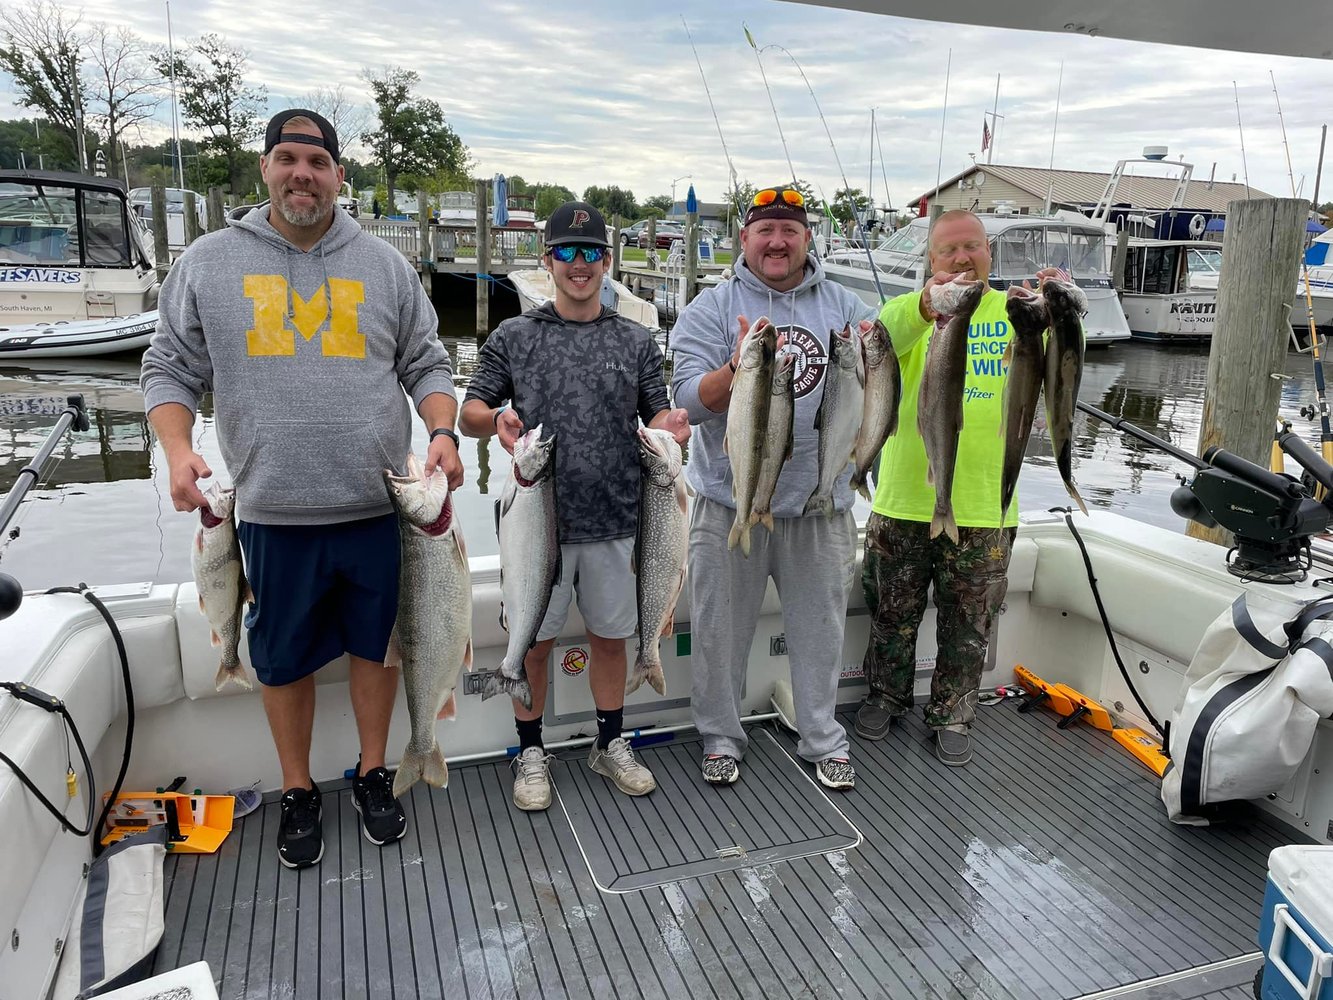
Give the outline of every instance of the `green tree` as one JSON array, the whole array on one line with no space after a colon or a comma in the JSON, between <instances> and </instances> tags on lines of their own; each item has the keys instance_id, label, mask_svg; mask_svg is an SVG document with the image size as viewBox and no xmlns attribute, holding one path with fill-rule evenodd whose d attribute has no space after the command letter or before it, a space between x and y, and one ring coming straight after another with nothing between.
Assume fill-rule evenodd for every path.
<instances>
[{"instance_id":1,"label":"green tree","mask_svg":"<svg viewBox=\"0 0 1333 1000\"><path fill-rule=\"evenodd\" d=\"M187 49L193 56L181 53L176 56L174 67L183 118L187 126L203 130L209 134L202 146L224 157L227 166L226 175L231 192L238 195L246 187L241 168L243 148L263 133L267 96L266 87L246 85L249 56L244 50L229 44L219 35L207 32ZM169 76L173 67L166 51L159 51L155 64L163 76Z\"/></svg>"},{"instance_id":2,"label":"green tree","mask_svg":"<svg viewBox=\"0 0 1333 1000\"><path fill-rule=\"evenodd\" d=\"M371 149L374 161L383 171L386 189L386 215L394 211L394 187L400 175L432 176L441 170L460 171L466 168L467 149L447 121L439 104L431 99L412 98L412 92L421 79L416 72L392 66L385 68L377 75L369 69L363 70L362 77L370 87L378 126L374 131L364 132L362 139Z\"/></svg>"},{"instance_id":3,"label":"green tree","mask_svg":"<svg viewBox=\"0 0 1333 1000\"><path fill-rule=\"evenodd\" d=\"M542 183L533 184L528 193L536 194L536 204L535 211L538 219L547 219L562 204L576 199L575 193L563 185Z\"/></svg>"},{"instance_id":4,"label":"green tree","mask_svg":"<svg viewBox=\"0 0 1333 1000\"><path fill-rule=\"evenodd\" d=\"M859 220L864 219L867 208L870 204L870 198L863 194L861 188L844 188L836 190L832 208L833 214L846 231L850 232L853 224Z\"/></svg>"},{"instance_id":5,"label":"green tree","mask_svg":"<svg viewBox=\"0 0 1333 1000\"><path fill-rule=\"evenodd\" d=\"M161 75L154 69L150 50L142 40L122 25L113 30L108 25L98 24L90 46L92 69L92 117L105 131L108 175L116 178L122 174L122 157L118 154L124 135L129 132L139 133L143 124L150 120L161 102Z\"/></svg>"},{"instance_id":6,"label":"green tree","mask_svg":"<svg viewBox=\"0 0 1333 1000\"><path fill-rule=\"evenodd\" d=\"M21 119L8 121L0 121L0 167L55 170L60 169L73 169L75 165L75 154L67 135L46 120Z\"/></svg>"},{"instance_id":7,"label":"green tree","mask_svg":"<svg viewBox=\"0 0 1333 1000\"><path fill-rule=\"evenodd\" d=\"M81 13L71 15L49 0L33 0L22 6L0 8L0 68L12 77L16 103L37 111L43 119L61 133L65 144L59 155L59 165L75 165L78 159L77 137L82 126L87 93L79 71L83 51L89 40L88 32L80 28ZM88 168L86 164L76 164L80 173Z\"/></svg>"},{"instance_id":8,"label":"green tree","mask_svg":"<svg viewBox=\"0 0 1333 1000\"><path fill-rule=\"evenodd\" d=\"M654 209L661 213L655 217L661 218L666 216L671 210L673 206L672 198L666 194L649 197L643 204L643 212L639 214L648 214L649 210Z\"/></svg>"},{"instance_id":9,"label":"green tree","mask_svg":"<svg viewBox=\"0 0 1333 1000\"><path fill-rule=\"evenodd\" d=\"M586 188L583 194L583 200L594 206L608 219L616 215L626 218L637 217L638 207L632 191L612 185L607 187L593 186Z\"/></svg>"}]
</instances>

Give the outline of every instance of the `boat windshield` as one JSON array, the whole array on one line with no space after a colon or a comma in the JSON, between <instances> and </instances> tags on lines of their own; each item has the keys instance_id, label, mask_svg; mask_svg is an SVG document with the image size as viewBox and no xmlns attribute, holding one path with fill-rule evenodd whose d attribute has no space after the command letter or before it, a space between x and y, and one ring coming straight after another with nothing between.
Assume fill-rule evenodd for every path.
<instances>
[{"instance_id":1,"label":"boat windshield","mask_svg":"<svg viewBox=\"0 0 1333 1000\"><path fill-rule=\"evenodd\" d=\"M882 242L876 249L909 254L919 250L926 241L926 228L909 225L899 229Z\"/></svg>"},{"instance_id":2,"label":"boat windshield","mask_svg":"<svg viewBox=\"0 0 1333 1000\"><path fill-rule=\"evenodd\" d=\"M113 192L77 189L72 187L0 183L0 263L13 264L69 266L129 267L133 264L122 199ZM80 199L82 203L83 226L81 234L78 222Z\"/></svg>"},{"instance_id":3,"label":"boat windshield","mask_svg":"<svg viewBox=\"0 0 1333 1000\"><path fill-rule=\"evenodd\" d=\"M1064 269L1074 278L1103 276L1106 272L1106 247L1104 234L1098 230L1059 226L1021 227L1007 229L996 236L992 243L993 272L996 277L1016 280L1031 278L1042 268L1057 267Z\"/></svg>"},{"instance_id":4,"label":"boat windshield","mask_svg":"<svg viewBox=\"0 0 1333 1000\"><path fill-rule=\"evenodd\" d=\"M1191 248L1188 257L1188 269L1191 274L1199 274L1220 273L1221 259L1221 249L1211 249Z\"/></svg>"}]
</instances>

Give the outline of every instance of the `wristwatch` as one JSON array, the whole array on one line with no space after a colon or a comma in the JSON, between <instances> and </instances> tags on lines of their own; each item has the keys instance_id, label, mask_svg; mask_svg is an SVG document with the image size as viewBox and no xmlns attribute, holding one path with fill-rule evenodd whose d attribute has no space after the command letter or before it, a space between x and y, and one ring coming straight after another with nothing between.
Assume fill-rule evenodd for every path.
<instances>
[{"instance_id":1,"label":"wristwatch","mask_svg":"<svg viewBox=\"0 0 1333 1000\"><path fill-rule=\"evenodd\" d=\"M431 441L440 436L446 436L451 439L457 449L459 445L459 439L456 433L452 429L445 427L442 427L432 430L429 437Z\"/></svg>"}]
</instances>

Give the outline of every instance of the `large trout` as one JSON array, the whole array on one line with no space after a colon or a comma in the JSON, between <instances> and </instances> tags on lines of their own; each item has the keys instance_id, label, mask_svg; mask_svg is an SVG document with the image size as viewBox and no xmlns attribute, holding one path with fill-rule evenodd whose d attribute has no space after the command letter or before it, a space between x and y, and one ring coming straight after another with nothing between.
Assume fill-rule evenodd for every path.
<instances>
[{"instance_id":1,"label":"large trout","mask_svg":"<svg viewBox=\"0 0 1333 1000\"><path fill-rule=\"evenodd\" d=\"M1042 282L1042 292L1050 317L1050 334L1046 349L1044 386L1048 427L1058 469L1070 496L1086 515L1087 508L1074 483L1072 475L1072 449L1073 425L1084 359L1084 337L1081 318L1087 310L1087 297L1076 285L1052 279Z\"/></svg>"},{"instance_id":2,"label":"large trout","mask_svg":"<svg viewBox=\"0 0 1333 1000\"><path fill-rule=\"evenodd\" d=\"M534 646L560 571L555 475L556 435L541 439L541 424L521 436L514 444L512 474L500 500L498 533L501 561L502 624L508 633L508 645L502 664L485 679L482 692L483 700L503 691L530 709L532 697L524 663L527 652Z\"/></svg>"},{"instance_id":3,"label":"large trout","mask_svg":"<svg viewBox=\"0 0 1333 1000\"><path fill-rule=\"evenodd\" d=\"M936 497L929 535L933 539L943 533L957 544L959 536L952 505L952 489L959 437L963 424L963 401L968 333L972 315L987 289L985 282L956 279L948 284L932 288L932 306L939 315L928 345L918 404L918 430L923 440L928 464L927 482L935 489Z\"/></svg>"},{"instance_id":4,"label":"large trout","mask_svg":"<svg viewBox=\"0 0 1333 1000\"><path fill-rule=\"evenodd\" d=\"M639 514L633 559L636 578L639 647L635 663L627 682L626 693L633 693L646 680L658 694L665 694L665 681L659 650L659 637L672 631L676 604L684 584L688 537L686 490L682 472L683 460L681 447L669 431L641 427L638 432L642 470L640 482Z\"/></svg>"},{"instance_id":5,"label":"large trout","mask_svg":"<svg viewBox=\"0 0 1333 1000\"><path fill-rule=\"evenodd\" d=\"M445 474L441 470L426 478L415 455L408 454L406 476L399 477L388 471L383 474L399 521L400 559L398 614L386 663L401 662L412 731L393 782L393 795L398 799L420 779L435 787L447 786L448 770L435 735L436 719L454 717L454 694L462 669L472 665L471 623L472 603L470 571L461 526L457 519Z\"/></svg>"},{"instance_id":6,"label":"large trout","mask_svg":"<svg viewBox=\"0 0 1333 1000\"><path fill-rule=\"evenodd\" d=\"M736 507L735 519L728 537L728 548L733 549L739 544L744 555L749 556L752 506L759 478L767 430L776 352L776 332L767 318L759 318L751 328L742 343L739 361L733 380L728 410L724 445L732 472L732 492Z\"/></svg>"}]
</instances>

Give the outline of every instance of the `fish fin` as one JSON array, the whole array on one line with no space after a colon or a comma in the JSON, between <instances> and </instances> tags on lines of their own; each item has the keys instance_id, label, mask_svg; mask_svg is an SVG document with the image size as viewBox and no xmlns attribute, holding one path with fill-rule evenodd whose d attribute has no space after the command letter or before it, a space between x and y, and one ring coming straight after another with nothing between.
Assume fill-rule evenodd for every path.
<instances>
[{"instance_id":1,"label":"fish fin","mask_svg":"<svg viewBox=\"0 0 1333 1000\"><path fill-rule=\"evenodd\" d=\"M386 667L401 667L403 660L403 655L396 625L391 631L383 662Z\"/></svg>"},{"instance_id":2,"label":"fish fin","mask_svg":"<svg viewBox=\"0 0 1333 1000\"><path fill-rule=\"evenodd\" d=\"M723 447L724 453L729 455L729 438L724 435Z\"/></svg>"},{"instance_id":3,"label":"fish fin","mask_svg":"<svg viewBox=\"0 0 1333 1000\"><path fill-rule=\"evenodd\" d=\"M666 693L666 687L663 666L659 661L651 667L648 671L645 678L649 684L658 695L664 696Z\"/></svg>"},{"instance_id":4,"label":"fish fin","mask_svg":"<svg viewBox=\"0 0 1333 1000\"><path fill-rule=\"evenodd\" d=\"M1007 366L1011 363L1013 355L1013 341L1012 337L1007 344L1001 360L1002 365Z\"/></svg>"},{"instance_id":5,"label":"fish fin","mask_svg":"<svg viewBox=\"0 0 1333 1000\"><path fill-rule=\"evenodd\" d=\"M210 629L210 645L214 647L220 647L222 644L221 638L215 630Z\"/></svg>"},{"instance_id":6,"label":"fish fin","mask_svg":"<svg viewBox=\"0 0 1333 1000\"><path fill-rule=\"evenodd\" d=\"M198 597L198 605L200 613L206 615L206 610L204 600L201 592Z\"/></svg>"},{"instance_id":7,"label":"fish fin","mask_svg":"<svg viewBox=\"0 0 1333 1000\"><path fill-rule=\"evenodd\" d=\"M682 478L676 480L675 492L679 508L682 512L686 512L687 508L687 499L688 487Z\"/></svg>"},{"instance_id":8,"label":"fish fin","mask_svg":"<svg viewBox=\"0 0 1333 1000\"><path fill-rule=\"evenodd\" d=\"M509 631L509 627L505 607L502 600L500 607L498 618L499 625L507 634Z\"/></svg>"},{"instance_id":9,"label":"fish fin","mask_svg":"<svg viewBox=\"0 0 1333 1000\"><path fill-rule=\"evenodd\" d=\"M453 534L459 556L464 566L467 566L468 560L464 539L461 530L455 528Z\"/></svg>"},{"instance_id":10,"label":"fish fin","mask_svg":"<svg viewBox=\"0 0 1333 1000\"><path fill-rule=\"evenodd\" d=\"M627 680L625 694L629 695L637 691L644 681L648 682L655 692L660 695L665 695L665 679L662 665L660 661L651 665L646 663L641 655L636 661Z\"/></svg>"},{"instance_id":11,"label":"fish fin","mask_svg":"<svg viewBox=\"0 0 1333 1000\"><path fill-rule=\"evenodd\" d=\"M930 530L930 538L933 539L945 533L956 545L959 540L958 527L951 507L945 511L936 510L932 519Z\"/></svg>"},{"instance_id":12,"label":"fish fin","mask_svg":"<svg viewBox=\"0 0 1333 1000\"><path fill-rule=\"evenodd\" d=\"M427 754L410 750L406 752L395 774L393 785L393 794L395 798L400 798L405 794L419 781L425 780L427 784L440 788L446 787L448 783L448 768L439 745L435 744Z\"/></svg>"},{"instance_id":13,"label":"fish fin","mask_svg":"<svg viewBox=\"0 0 1333 1000\"><path fill-rule=\"evenodd\" d=\"M774 518L770 510L762 515L761 520L767 530L771 533L774 529Z\"/></svg>"},{"instance_id":14,"label":"fish fin","mask_svg":"<svg viewBox=\"0 0 1333 1000\"><path fill-rule=\"evenodd\" d=\"M246 690L253 690L253 685L246 674L242 665L239 661L232 665L223 662L216 675L215 682L216 691L222 691L229 683Z\"/></svg>"},{"instance_id":15,"label":"fish fin","mask_svg":"<svg viewBox=\"0 0 1333 1000\"><path fill-rule=\"evenodd\" d=\"M685 491L688 497L692 497L696 496L695 492L689 484L685 482Z\"/></svg>"},{"instance_id":16,"label":"fish fin","mask_svg":"<svg viewBox=\"0 0 1333 1000\"><path fill-rule=\"evenodd\" d=\"M821 513L828 517L832 517L835 511L834 503L831 496L820 496L817 491L808 500L803 511L805 515Z\"/></svg>"},{"instance_id":17,"label":"fish fin","mask_svg":"<svg viewBox=\"0 0 1333 1000\"><path fill-rule=\"evenodd\" d=\"M463 657L463 665L469 672L472 671L474 662L473 649L473 645L471 637L468 638Z\"/></svg>"},{"instance_id":18,"label":"fish fin","mask_svg":"<svg viewBox=\"0 0 1333 1000\"><path fill-rule=\"evenodd\" d=\"M740 546L743 554L747 559L751 550L751 536L750 525L747 523L741 527Z\"/></svg>"},{"instance_id":19,"label":"fish fin","mask_svg":"<svg viewBox=\"0 0 1333 1000\"><path fill-rule=\"evenodd\" d=\"M873 501L872 496L867 487L866 482L866 477L859 472L853 475L850 485L867 501Z\"/></svg>"},{"instance_id":20,"label":"fish fin","mask_svg":"<svg viewBox=\"0 0 1333 1000\"><path fill-rule=\"evenodd\" d=\"M734 522L727 539L727 546L729 550L736 548L741 536L741 525L739 516Z\"/></svg>"},{"instance_id":21,"label":"fish fin","mask_svg":"<svg viewBox=\"0 0 1333 1000\"><path fill-rule=\"evenodd\" d=\"M456 700L456 692L451 692L450 696L440 711L437 716L437 720L452 720L456 718L457 711Z\"/></svg>"},{"instance_id":22,"label":"fish fin","mask_svg":"<svg viewBox=\"0 0 1333 1000\"><path fill-rule=\"evenodd\" d=\"M1084 515L1088 515L1088 510L1084 501L1078 491L1076 487L1072 481L1066 481L1065 486L1070 496L1078 505Z\"/></svg>"},{"instance_id":23,"label":"fish fin","mask_svg":"<svg viewBox=\"0 0 1333 1000\"><path fill-rule=\"evenodd\" d=\"M502 667L487 675L483 682L481 692L483 701L495 695L503 693L520 702L525 708L530 709L532 704L532 695L530 685L525 675L515 678L510 678L503 675Z\"/></svg>"},{"instance_id":24,"label":"fish fin","mask_svg":"<svg viewBox=\"0 0 1333 1000\"><path fill-rule=\"evenodd\" d=\"M200 532L196 532L195 539L195 549L202 552L203 546L203 535L201 530Z\"/></svg>"}]
</instances>

